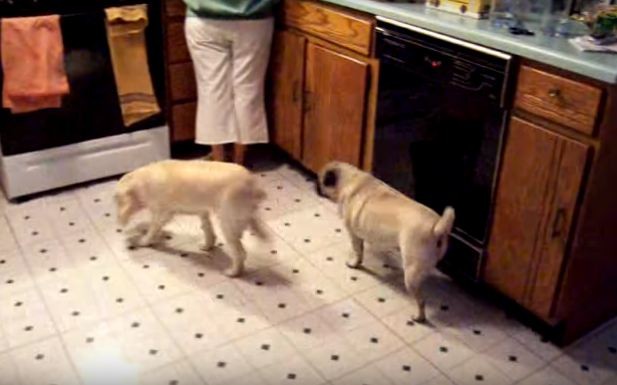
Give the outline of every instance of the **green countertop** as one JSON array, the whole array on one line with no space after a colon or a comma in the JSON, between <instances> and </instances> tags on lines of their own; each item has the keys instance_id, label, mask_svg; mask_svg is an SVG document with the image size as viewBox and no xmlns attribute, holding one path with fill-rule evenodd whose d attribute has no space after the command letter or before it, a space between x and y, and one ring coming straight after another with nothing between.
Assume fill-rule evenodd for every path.
<instances>
[{"instance_id":1,"label":"green countertop","mask_svg":"<svg viewBox=\"0 0 617 385\"><path fill-rule=\"evenodd\" d=\"M374 0L321 0L322 2L334 4L366 12L377 16L381 16L437 32L508 53L533 60L608 83L617 85L617 54L581 52L566 39L546 36L539 32L534 36L521 36L511 35L507 31L493 28L488 20L480 20L440 11L425 8L424 4L399 2L382 2Z\"/></svg>"}]
</instances>

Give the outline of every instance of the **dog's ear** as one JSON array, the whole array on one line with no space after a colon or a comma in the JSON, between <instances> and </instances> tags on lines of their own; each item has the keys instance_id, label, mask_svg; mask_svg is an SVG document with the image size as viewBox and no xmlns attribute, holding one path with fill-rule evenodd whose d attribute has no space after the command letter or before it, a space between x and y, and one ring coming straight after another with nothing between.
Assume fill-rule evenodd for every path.
<instances>
[{"instance_id":1,"label":"dog's ear","mask_svg":"<svg viewBox=\"0 0 617 385\"><path fill-rule=\"evenodd\" d=\"M334 170L332 169L327 171L324 175L323 181L323 185L326 187L333 187L337 185L338 181L338 173Z\"/></svg>"}]
</instances>

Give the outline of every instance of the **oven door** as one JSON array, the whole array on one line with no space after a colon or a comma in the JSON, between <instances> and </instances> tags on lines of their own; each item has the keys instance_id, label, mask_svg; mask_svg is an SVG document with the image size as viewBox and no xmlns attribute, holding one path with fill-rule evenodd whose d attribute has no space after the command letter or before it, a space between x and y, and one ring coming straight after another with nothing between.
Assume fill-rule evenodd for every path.
<instances>
[{"instance_id":1,"label":"oven door","mask_svg":"<svg viewBox=\"0 0 617 385\"><path fill-rule=\"evenodd\" d=\"M71 92L62 99L62 108L41 110L22 114L13 114L7 109L0 109L0 133L1 153L5 156L21 154L91 140L164 125L163 115L159 114L129 127L124 126L121 114L106 34L104 12L100 9L62 15L60 19L64 45L65 67ZM160 35L158 10L153 3L149 3L150 24L146 29L150 70L157 99L162 107L164 90L163 77L163 60L160 41Z\"/></svg>"},{"instance_id":2,"label":"oven door","mask_svg":"<svg viewBox=\"0 0 617 385\"><path fill-rule=\"evenodd\" d=\"M382 36L378 43L380 57L380 71L377 116L374 145L373 174L388 184L441 214L446 206L453 206L457 212L453 237L460 242L451 246L451 250L469 250L468 257L457 256L471 275L475 275L486 239L499 150L506 114L497 98L487 96L497 91L483 87L483 80L474 78L482 75L473 64L434 49L409 45L405 42ZM455 84L463 72L467 81L466 85Z\"/></svg>"}]
</instances>

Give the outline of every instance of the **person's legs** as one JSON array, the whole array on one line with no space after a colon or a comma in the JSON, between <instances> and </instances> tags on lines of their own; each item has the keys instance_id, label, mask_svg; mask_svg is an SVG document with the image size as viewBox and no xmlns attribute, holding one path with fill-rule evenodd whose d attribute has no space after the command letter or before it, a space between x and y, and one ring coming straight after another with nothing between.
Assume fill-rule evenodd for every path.
<instances>
[{"instance_id":1,"label":"person's legs","mask_svg":"<svg viewBox=\"0 0 617 385\"><path fill-rule=\"evenodd\" d=\"M232 35L226 27L226 21L213 20L195 17L187 17L185 24L185 33L190 53L193 61L198 93L195 143L213 146L213 159L218 160L224 160L223 144L236 142L238 138L236 120L234 116L234 104L232 84Z\"/></svg>"},{"instance_id":2,"label":"person's legs","mask_svg":"<svg viewBox=\"0 0 617 385\"><path fill-rule=\"evenodd\" d=\"M268 142L268 131L264 103L264 82L269 59L273 28L273 18L257 20L249 20L234 22L236 25L232 49L233 65L232 63L233 96L239 139L234 152L234 160L239 163L244 161L245 145L250 144Z\"/></svg>"}]
</instances>

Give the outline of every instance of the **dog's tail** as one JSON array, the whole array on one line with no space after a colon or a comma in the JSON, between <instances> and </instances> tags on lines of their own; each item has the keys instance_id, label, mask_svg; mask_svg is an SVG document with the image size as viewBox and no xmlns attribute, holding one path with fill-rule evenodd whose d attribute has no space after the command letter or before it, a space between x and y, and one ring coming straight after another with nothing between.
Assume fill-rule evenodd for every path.
<instances>
[{"instance_id":1,"label":"dog's tail","mask_svg":"<svg viewBox=\"0 0 617 385\"><path fill-rule=\"evenodd\" d=\"M433 233L436 238L440 239L445 236L449 235L454 223L455 217L455 210L449 206L445 208L445 209L442 215L439 219L435 224L433 228Z\"/></svg>"}]
</instances>

